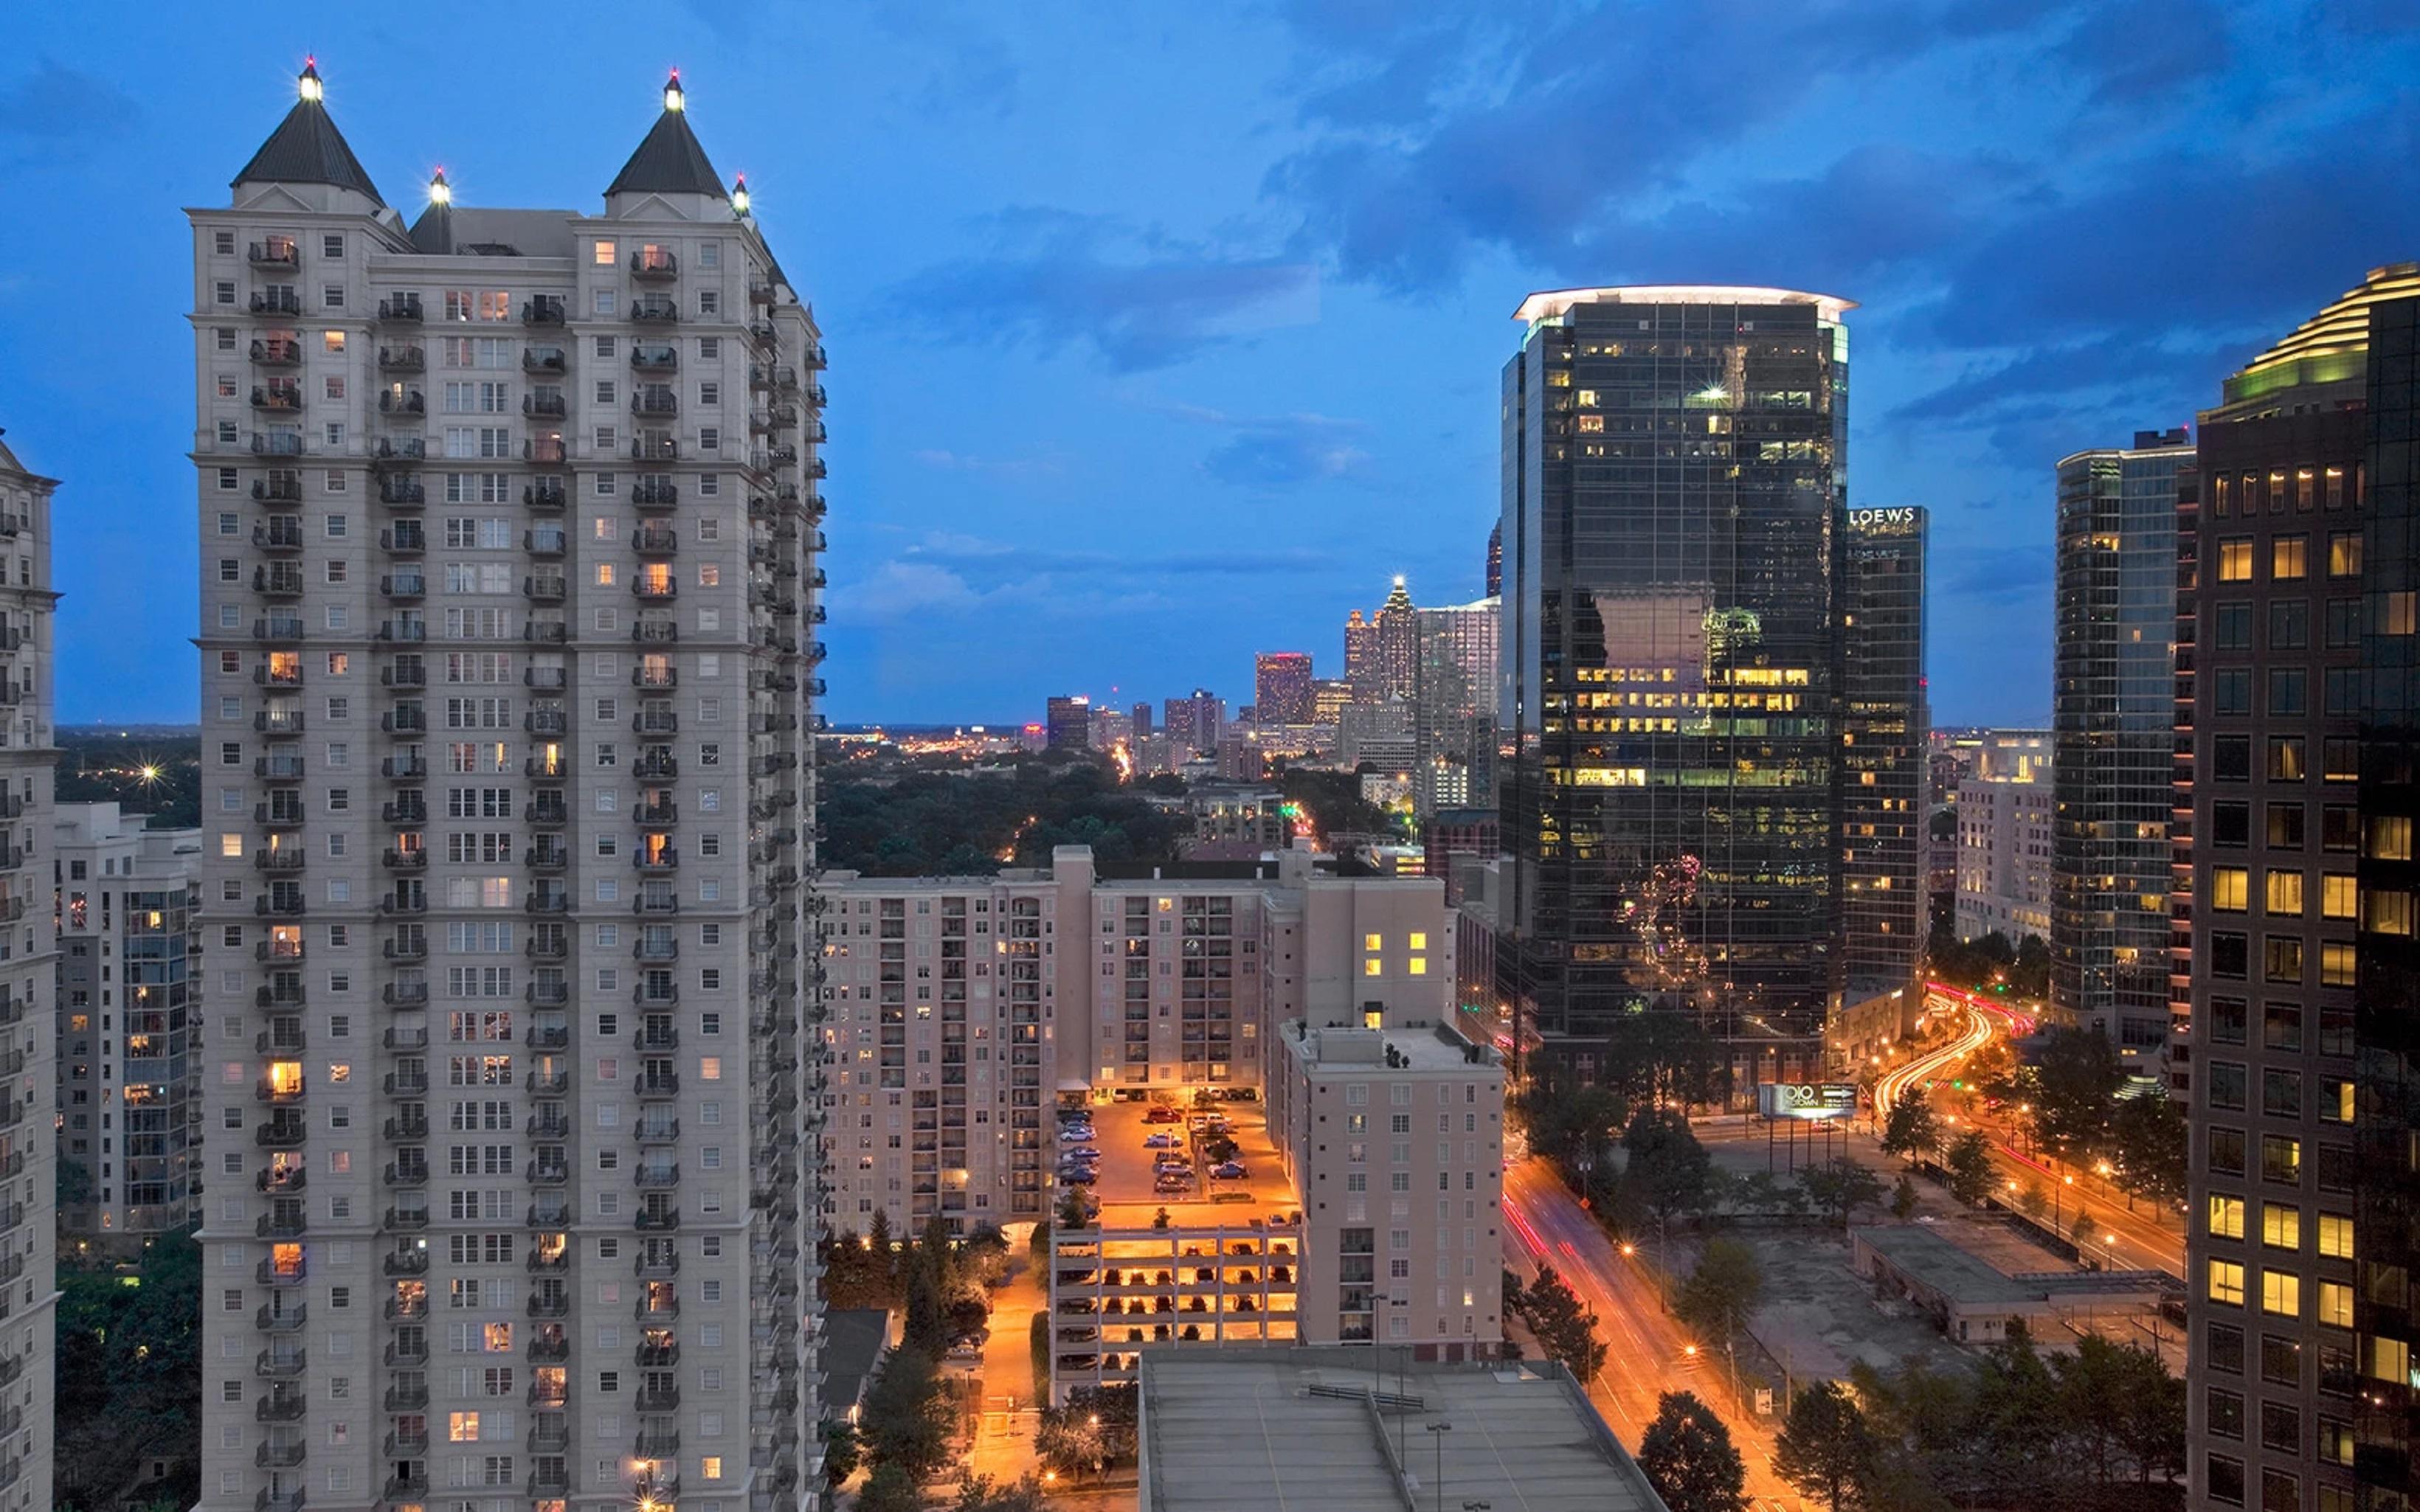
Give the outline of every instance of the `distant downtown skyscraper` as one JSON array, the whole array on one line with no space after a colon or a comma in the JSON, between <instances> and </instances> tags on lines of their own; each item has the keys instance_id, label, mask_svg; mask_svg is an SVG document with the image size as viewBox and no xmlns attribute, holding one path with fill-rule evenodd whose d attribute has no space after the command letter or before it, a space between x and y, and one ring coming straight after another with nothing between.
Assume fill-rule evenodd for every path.
<instances>
[{"instance_id":1,"label":"distant downtown skyscraper","mask_svg":"<svg viewBox=\"0 0 2420 1512\"><path fill-rule=\"evenodd\" d=\"M1501 786L1503 839L1514 860L1498 957L1501 993L1549 1043L1589 1065L1592 1040L1638 1009L1694 1014L1719 1036L1754 1015L1781 1035L1812 1036L1824 1020L1838 938L1836 526L1844 500L1848 301L1759 287L1648 286L1538 293L1521 305L1522 348L1503 368L1504 721L1513 756ZM1813 1075L1821 1047L1803 1040L1737 1047L1735 1097L1752 1077Z\"/></svg>"},{"instance_id":2,"label":"distant downtown skyscraper","mask_svg":"<svg viewBox=\"0 0 2420 1512\"><path fill-rule=\"evenodd\" d=\"M1500 518L1491 530L1486 549L1484 572L1484 596L1492 598L1500 597L1502 590L1502 528Z\"/></svg>"},{"instance_id":3,"label":"distant downtown skyscraper","mask_svg":"<svg viewBox=\"0 0 2420 1512\"><path fill-rule=\"evenodd\" d=\"M2133 447L2088 450L2060 460L2056 471L2051 973L2053 1008L2115 1041L2131 1073L2165 1080L2169 1032L2168 930L2174 764L2178 475L2194 456L2189 436L2181 430L2136 433Z\"/></svg>"},{"instance_id":4,"label":"distant downtown skyscraper","mask_svg":"<svg viewBox=\"0 0 2420 1512\"><path fill-rule=\"evenodd\" d=\"M201 1239L210 1288L199 1385L204 1512L671 1505L792 1512L821 1502L816 1240L825 1186L821 957L813 949L822 357L815 320L690 127L679 83L592 213L457 206L441 177L412 222L386 204L330 118L309 68L291 111L236 177L228 205L192 210L206 850L199 918L213 1067L203 1082L210 1146Z\"/></svg>"},{"instance_id":5,"label":"distant downtown skyscraper","mask_svg":"<svg viewBox=\"0 0 2420 1512\"><path fill-rule=\"evenodd\" d=\"M1172 758L1181 763L1187 755L1216 751L1224 724L1224 702L1204 688L1197 688L1187 697L1164 699L1162 706L1162 723L1171 745Z\"/></svg>"},{"instance_id":6,"label":"distant downtown skyscraper","mask_svg":"<svg viewBox=\"0 0 2420 1512\"><path fill-rule=\"evenodd\" d=\"M1315 706L1315 693L1311 655L1298 652L1259 653L1255 668L1255 717L1259 726L1265 729L1311 723Z\"/></svg>"},{"instance_id":7,"label":"distant downtown skyscraper","mask_svg":"<svg viewBox=\"0 0 2420 1512\"><path fill-rule=\"evenodd\" d=\"M1910 981L1926 940L1927 906L1920 883L1930 817L1925 798L1930 717L1926 674L1926 563L1929 514L1922 506L1850 508L1838 545L1840 628L1838 810L1840 836L1841 978L1851 999Z\"/></svg>"},{"instance_id":8,"label":"distant downtown skyscraper","mask_svg":"<svg viewBox=\"0 0 2420 1512\"><path fill-rule=\"evenodd\" d=\"M1370 671L1374 682L1373 700L1410 699L1414 694L1418 675L1419 634L1416 610L1403 577L1398 576L1373 620L1373 662Z\"/></svg>"},{"instance_id":9,"label":"distant downtown skyscraper","mask_svg":"<svg viewBox=\"0 0 2420 1512\"><path fill-rule=\"evenodd\" d=\"M1092 748L1094 730L1092 703L1088 695L1058 695L1047 698L1046 708L1046 748L1049 749L1085 750Z\"/></svg>"},{"instance_id":10,"label":"distant downtown skyscraper","mask_svg":"<svg viewBox=\"0 0 2420 1512\"><path fill-rule=\"evenodd\" d=\"M2191 809L2171 961L2181 977L2192 1133L2187 1264L2190 1505L2200 1509L2294 1506L2322 1511L2404 1505L2420 1474L2420 1401L2412 1372L2420 1334L2411 1280L2420 1266L2412 1212L2415 1125L2420 1123L2420 953L2414 949L2420 722L2420 471L2412 441L2420 434L2420 264L2383 267L2226 380L2219 406L2206 412L2179 512L2184 576L2179 689L2192 752L2183 795Z\"/></svg>"}]
</instances>

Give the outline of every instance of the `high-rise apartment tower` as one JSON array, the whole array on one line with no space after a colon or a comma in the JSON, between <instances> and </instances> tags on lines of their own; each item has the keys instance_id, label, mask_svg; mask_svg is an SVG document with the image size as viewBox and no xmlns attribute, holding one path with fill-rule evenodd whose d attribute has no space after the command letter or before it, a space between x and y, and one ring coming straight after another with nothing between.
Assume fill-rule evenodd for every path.
<instances>
[{"instance_id":1,"label":"high-rise apartment tower","mask_svg":"<svg viewBox=\"0 0 2420 1512\"><path fill-rule=\"evenodd\" d=\"M1929 515L1922 506L1853 508L1845 513L1838 548L1840 616L1838 813L1840 839L1841 973L1852 1001L1863 995L1858 989L1898 987L1912 980L1923 948L1927 918L1922 883L1928 816L1925 801L1930 716L1926 674L1926 558Z\"/></svg>"},{"instance_id":2,"label":"high-rise apartment tower","mask_svg":"<svg viewBox=\"0 0 2420 1512\"><path fill-rule=\"evenodd\" d=\"M690 126L679 80L594 213L458 205L441 175L411 222L387 204L337 130L307 68L295 104L214 208L193 210L206 857L199 917L209 1013L202 1499L204 1511L641 1506L798 1512L821 1497L815 1272L824 1049L811 928L824 426L817 326L752 219L744 185L717 176Z\"/></svg>"},{"instance_id":3,"label":"high-rise apartment tower","mask_svg":"<svg viewBox=\"0 0 2420 1512\"><path fill-rule=\"evenodd\" d=\"M41 1511L53 1506L54 1336L56 1320L54 935L49 884L54 765L54 604L51 571L54 480L32 473L0 440L0 560L16 559L0 588L0 928L8 948L0 953L0 1054L13 1069L0 1082L0 1388L8 1398L0 1415L0 1509Z\"/></svg>"}]
</instances>

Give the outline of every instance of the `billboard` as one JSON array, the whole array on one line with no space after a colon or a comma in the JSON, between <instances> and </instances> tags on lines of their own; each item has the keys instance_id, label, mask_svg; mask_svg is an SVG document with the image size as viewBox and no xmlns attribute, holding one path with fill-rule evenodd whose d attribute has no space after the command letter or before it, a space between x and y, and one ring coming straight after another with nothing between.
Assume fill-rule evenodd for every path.
<instances>
[{"instance_id":1,"label":"billboard","mask_svg":"<svg viewBox=\"0 0 2420 1512\"><path fill-rule=\"evenodd\" d=\"M1854 1085L1839 1084L1763 1083L1757 1086L1759 1115L1768 1119L1828 1119L1852 1118L1857 1110L1857 1093Z\"/></svg>"}]
</instances>

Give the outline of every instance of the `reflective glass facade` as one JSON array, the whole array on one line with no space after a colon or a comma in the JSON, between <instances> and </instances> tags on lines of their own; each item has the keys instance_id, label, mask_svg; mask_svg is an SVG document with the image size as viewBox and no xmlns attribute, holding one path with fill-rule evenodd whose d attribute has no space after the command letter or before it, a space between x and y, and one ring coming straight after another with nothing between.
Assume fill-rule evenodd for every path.
<instances>
[{"instance_id":1,"label":"reflective glass facade","mask_svg":"<svg viewBox=\"0 0 2420 1512\"><path fill-rule=\"evenodd\" d=\"M1640 1011L1695 1011L1713 1033L1807 1034L1820 1027L1836 964L1836 540L1845 499L1846 336L1841 301L1780 290L1600 290L1532 300L1527 339L1503 372L1503 607L1500 713L1508 755L1500 789L1505 843L1513 858L1498 985L1525 1024L1580 1057L1618 1016Z\"/></svg>"},{"instance_id":2,"label":"reflective glass facade","mask_svg":"<svg viewBox=\"0 0 2420 1512\"><path fill-rule=\"evenodd\" d=\"M1901 986L1913 977L1924 939L1925 912L1920 870L1927 831L1924 795L1929 721L1925 665L1925 579L1928 514L1921 506L1849 509L1840 536L1840 755L1838 775L1841 878L1841 974L1853 1001L1860 989Z\"/></svg>"},{"instance_id":3,"label":"reflective glass facade","mask_svg":"<svg viewBox=\"0 0 2420 1512\"><path fill-rule=\"evenodd\" d=\"M2169 1017L2167 947L2173 808L2179 471L2194 457L2183 432L2138 433L2133 448L2094 450L2065 458L2057 467L2051 1000L2056 1010L2117 1041L2130 1072L2164 1077Z\"/></svg>"}]
</instances>

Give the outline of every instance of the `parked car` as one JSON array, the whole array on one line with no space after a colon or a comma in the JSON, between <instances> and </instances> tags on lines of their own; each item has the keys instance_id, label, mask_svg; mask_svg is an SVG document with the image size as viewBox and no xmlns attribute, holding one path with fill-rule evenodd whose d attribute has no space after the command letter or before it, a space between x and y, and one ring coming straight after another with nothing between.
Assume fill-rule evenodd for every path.
<instances>
[{"instance_id":1,"label":"parked car","mask_svg":"<svg viewBox=\"0 0 2420 1512\"><path fill-rule=\"evenodd\" d=\"M1142 1142L1145 1149L1169 1149L1178 1148L1180 1142L1176 1135L1164 1133L1157 1133L1147 1135Z\"/></svg>"},{"instance_id":2,"label":"parked car","mask_svg":"<svg viewBox=\"0 0 2420 1512\"><path fill-rule=\"evenodd\" d=\"M1058 1137L1063 1143L1081 1143L1090 1141L1096 1137L1095 1130L1089 1124L1067 1124L1061 1127Z\"/></svg>"},{"instance_id":3,"label":"parked car","mask_svg":"<svg viewBox=\"0 0 2420 1512\"><path fill-rule=\"evenodd\" d=\"M1230 1160L1219 1164L1211 1170L1215 1177L1231 1180L1243 1179L1248 1175L1248 1170L1244 1164L1238 1161Z\"/></svg>"},{"instance_id":4,"label":"parked car","mask_svg":"<svg viewBox=\"0 0 2420 1512\"><path fill-rule=\"evenodd\" d=\"M1161 1194L1184 1193L1191 1191L1192 1183L1186 1178L1163 1175L1155 1180L1155 1192Z\"/></svg>"},{"instance_id":5,"label":"parked car","mask_svg":"<svg viewBox=\"0 0 2420 1512\"><path fill-rule=\"evenodd\" d=\"M1074 1169L1061 1169L1058 1179L1064 1184L1076 1186L1087 1186L1097 1184L1098 1173L1095 1168L1086 1166Z\"/></svg>"},{"instance_id":6,"label":"parked car","mask_svg":"<svg viewBox=\"0 0 2420 1512\"><path fill-rule=\"evenodd\" d=\"M1101 1152L1097 1147L1086 1145L1072 1148L1062 1151L1062 1163L1070 1161L1097 1162L1101 1157Z\"/></svg>"},{"instance_id":7,"label":"parked car","mask_svg":"<svg viewBox=\"0 0 2420 1512\"><path fill-rule=\"evenodd\" d=\"M1180 1121L1182 1117L1174 1108L1162 1104L1155 1104L1145 1112L1144 1122L1151 1124L1171 1123Z\"/></svg>"},{"instance_id":8,"label":"parked car","mask_svg":"<svg viewBox=\"0 0 2420 1512\"><path fill-rule=\"evenodd\" d=\"M1167 1155L1156 1161L1154 1167L1156 1174L1189 1174L1192 1168L1189 1161L1180 1156Z\"/></svg>"}]
</instances>

